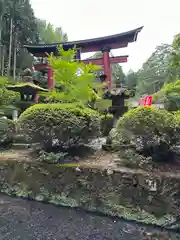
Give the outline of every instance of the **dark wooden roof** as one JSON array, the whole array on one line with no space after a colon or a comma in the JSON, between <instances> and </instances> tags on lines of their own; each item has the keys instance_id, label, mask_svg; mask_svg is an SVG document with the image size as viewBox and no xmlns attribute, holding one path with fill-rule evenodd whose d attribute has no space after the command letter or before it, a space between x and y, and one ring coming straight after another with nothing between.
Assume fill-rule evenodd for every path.
<instances>
[{"instance_id":1,"label":"dark wooden roof","mask_svg":"<svg viewBox=\"0 0 180 240\"><path fill-rule=\"evenodd\" d=\"M108 45L110 45L118 43L128 43L136 41L138 33L142 30L143 27L141 27L136 29L118 34L107 36L96 38L83 40L68 42L57 43L49 44L30 44L24 45L25 49L26 47L28 51L33 54L39 53L43 53L45 52L49 53L53 52L57 52L58 48L59 45L63 45L64 50L67 50L74 47L76 44L76 48L81 48L83 53L83 50L86 51L86 49L89 49L89 47L98 46L102 47Z\"/></svg>"}]
</instances>

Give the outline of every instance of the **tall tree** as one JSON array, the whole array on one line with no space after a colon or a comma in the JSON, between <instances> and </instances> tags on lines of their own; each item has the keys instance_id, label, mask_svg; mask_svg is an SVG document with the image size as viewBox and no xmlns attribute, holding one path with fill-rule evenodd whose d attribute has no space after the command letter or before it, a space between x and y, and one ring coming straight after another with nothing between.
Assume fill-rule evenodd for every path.
<instances>
[{"instance_id":1,"label":"tall tree","mask_svg":"<svg viewBox=\"0 0 180 240\"><path fill-rule=\"evenodd\" d=\"M5 2L4 0L0 0L0 75L2 75L2 64L3 56L2 58L3 53L2 38L3 23L3 19L5 11Z\"/></svg>"},{"instance_id":2,"label":"tall tree","mask_svg":"<svg viewBox=\"0 0 180 240\"><path fill-rule=\"evenodd\" d=\"M33 10L29 1L30 0L6 0L6 5L5 13L3 19L2 41L4 45L5 45L7 50L5 58L7 65L8 59L8 54L9 56L9 71L13 70L10 67L11 63L13 59L13 55L12 52L18 56L22 47L23 44L27 43L38 42L37 26L36 21ZM17 48L16 52L15 53L14 48ZM11 39L12 41L13 44L11 44ZM9 29L9 31L6 30Z\"/></svg>"},{"instance_id":3,"label":"tall tree","mask_svg":"<svg viewBox=\"0 0 180 240\"><path fill-rule=\"evenodd\" d=\"M175 80L180 79L180 34L177 34L174 39L172 45L172 50L170 62L171 74L170 76L172 81L177 81Z\"/></svg>"},{"instance_id":4,"label":"tall tree","mask_svg":"<svg viewBox=\"0 0 180 240\"><path fill-rule=\"evenodd\" d=\"M166 44L162 44L156 48L155 52L153 52L149 59L143 64L142 69L139 70L138 75L137 92L140 94L150 94L154 93L160 89L164 84L165 83L169 81L170 77L170 70L169 66L171 55L171 45Z\"/></svg>"},{"instance_id":5,"label":"tall tree","mask_svg":"<svg viewBox=\"0 0 180 240\"><path fill-rule=\"evenodd\" d=\"M129 70L129 71L126 76L125 78L125 82L129 89L133 89L136 88L138 79L138 74L132 70Z\"/></svg>"},{"instance_id":6,"label":"tall tree","mask_svg":"<svg viewBox=\"0 0 180 240\"><path fill-rule=\"evenodd\" d=\"M125 83L125 75L122 68L119 64L114 64L111 66L112 76L112 83L115 85L124 85Z\"/></svg>"},{"instance_id":7,"label":"tall tree","mask_svg":"<svg viewBox=\"0 0 180 240\"><path fill-rule=\"evenodd\" d=\"M63 31L61 27L55 28L54 28L52 24L48 23L44 20L42 20L38 19L37 21L38 31L41 44L42 43L48 44L51 43L65 42L68 41L68 38L66 33L64 32Z\"/></svg>"}]
</instances>

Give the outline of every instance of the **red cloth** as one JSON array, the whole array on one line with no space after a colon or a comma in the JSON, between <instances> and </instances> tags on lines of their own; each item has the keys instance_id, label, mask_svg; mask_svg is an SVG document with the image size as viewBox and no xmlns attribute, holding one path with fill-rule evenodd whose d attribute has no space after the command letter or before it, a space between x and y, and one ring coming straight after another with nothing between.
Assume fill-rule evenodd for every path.
<instances>
[{"instance_id":1,"label":"red cloth","mask_svg":"<svg viewBox=\"0 0 180 240\"><path fill-rule=\"evenodd\" d=\"M143 106L141 105L147 106L151 106L152 104L152 97L153 96L149 95L144 98L140 98L139 105L140 105Z\"/></svg>"},{"instance_id":2,"label":"red cloth","mask_svg":"<svg viewBox=\"0 0 180 240\"><path fill-rule=\"evenodd\" d=\"M150 96L146 96L144 100L144 106L151 106L152 104L152 96L148 95Z\"/></svg>"}]
</instances>

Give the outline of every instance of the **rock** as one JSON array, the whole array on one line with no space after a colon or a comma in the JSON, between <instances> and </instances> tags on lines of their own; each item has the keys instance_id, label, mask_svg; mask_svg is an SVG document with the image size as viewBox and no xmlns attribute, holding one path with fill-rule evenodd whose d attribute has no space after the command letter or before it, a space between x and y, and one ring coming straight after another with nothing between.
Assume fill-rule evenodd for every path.
<instances>
[{"instance_id":1,"label":"rock","mask_svg":"<svg viewBox=\"0 0 180 240\"><path fill-rule=\"evenodd\" d=\"M102 149L102 145L106 143L106 138L99 138L94 140L93 140L88 144L88 148L89 147L95 150L101 150Z\"/></svg>"},{"instance_id":2,"label":"rock","mask_svg":"<svg viewBox=\"0 0 180 240\"><path fill-rule=\"evenodd\" d=\"M112 169L107 169L107 175L112 175L114 173Z\"/></svg>"}]
</instances>

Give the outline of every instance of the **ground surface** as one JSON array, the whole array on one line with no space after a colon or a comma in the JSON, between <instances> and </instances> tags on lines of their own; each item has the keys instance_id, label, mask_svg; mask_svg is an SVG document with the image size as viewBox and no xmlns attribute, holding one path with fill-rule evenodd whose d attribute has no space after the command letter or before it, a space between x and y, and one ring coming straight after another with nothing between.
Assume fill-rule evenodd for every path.
<instances>
[{"instance_id":1,"label":"ground surface","mask_svg":"<svg viewBox=\"0 0 180 240\"><path fill-rule=\"evenodd\" d=\"M142 232L152 232L156 230L152 229L149 229L136 224L128 223L121 220L114 220L110 218L94 215L76 210L65 208L56 207L51 205L19 199L13 198L0 194L0 240L76 240L138 240L143 239ZM173 240L180 239L174 236L167 238Z\"/></svg>"},{"instance_id":2,"label":"ground surface","mask_svg":"<svg viewBox=\"0 0 180 240\"><path fill-rule=\"evenodd\" d=\"M123 161L121 165L121 161L116 153L112 153L100 150L93 155L87 158L85 158L79 161L75 161L75 164L80 164L80 165L92 168L109 169L114 169L114 170L128 173L129 172L134 173L147 174L147 172L153 173L154 177L156 174L157 176L162 175L167 177L180 178L180 161L172 164L173 163L164 163L161 165L156 166L152 167L149 169L134 169L126 167L123 166ZM21 149L10 149L0 152L0 161L8 160L25 161L34 161L36 157L36 155L32 149L29 149L24 147L24 149L20 148ZM120 163L117 167L117 160Z\"/></svg>"}]
</instances>

